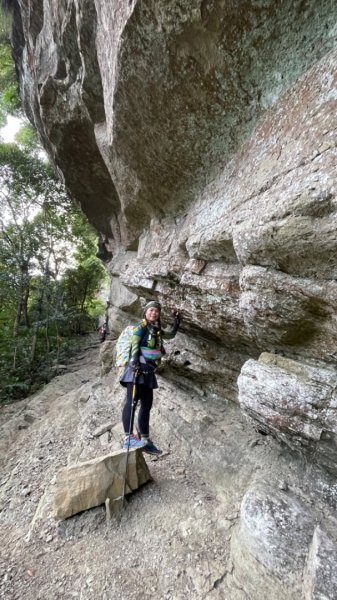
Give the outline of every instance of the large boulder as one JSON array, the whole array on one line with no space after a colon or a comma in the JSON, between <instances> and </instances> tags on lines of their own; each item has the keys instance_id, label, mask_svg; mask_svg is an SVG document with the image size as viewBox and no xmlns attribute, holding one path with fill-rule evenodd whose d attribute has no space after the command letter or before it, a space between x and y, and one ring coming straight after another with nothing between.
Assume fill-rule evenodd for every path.
<instances>
[{"instance_id":1,"label":"large boulder","mask_svg":"<svg viewBox=\"0 0 337 600\"><path fill-rule=\"evenodd\" d=\"M337 421L336 417L337 399L337 374L335 369L322 368L306 364L273 354L263 353L257 361L251 359L243 366L238 380L240 405L260 426L266 432L275 435L280 441L284 442L294 449L304 449L331 472L337 475Z\"/></svg>"},{"instance_id":2,"label":"large boulder","mask_svg":"<svg viewBox=\"0 0 337 600\"><path fill-rule=\"evenodd\" d=\"M312 518L298 500L289 498L286 493L260 484L254 486L247 491L241 504L239 524L232 538L232 557L236 580L242 584L248 597L252 600L259 600L262 588L266 597L271 600L292 600L300 597L302 573L306 562L309 544L312 538L314 527Z\"/></svg>"},{"instance_id":3,"label":"large boulder","mask_svg":"<svg viewBox=\"0 0 337 600\"><path fill-rule=\"evenodd\" d=\"M315 515L289 490L279 490L261 482L255 484L246 492L241 505L239 522L232 537L231 553L234 569L234 580L251 600L259 600L263 597L269 600L301 600L332 600L336 595L336 572L337 546L333 539L316 524Z\"/></svg>"}]
</instances>

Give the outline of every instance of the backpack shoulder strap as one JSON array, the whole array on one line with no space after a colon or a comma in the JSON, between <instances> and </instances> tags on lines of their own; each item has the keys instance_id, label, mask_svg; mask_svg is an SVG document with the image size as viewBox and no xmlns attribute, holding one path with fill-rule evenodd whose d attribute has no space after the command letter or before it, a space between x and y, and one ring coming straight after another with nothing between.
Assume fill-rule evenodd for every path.
<instances>
[{"instance_id":1,"label":"backpack shoulder strap","mask_svg":"<svg viewBox=\"0 0 337 600\"><path fill-rule=\"evenodd\" d=\"M133 335L143 337L144 333L146 332L147 326L147 321L144 319L135 325L133 329Z\"/></svg>"}]
</instances>

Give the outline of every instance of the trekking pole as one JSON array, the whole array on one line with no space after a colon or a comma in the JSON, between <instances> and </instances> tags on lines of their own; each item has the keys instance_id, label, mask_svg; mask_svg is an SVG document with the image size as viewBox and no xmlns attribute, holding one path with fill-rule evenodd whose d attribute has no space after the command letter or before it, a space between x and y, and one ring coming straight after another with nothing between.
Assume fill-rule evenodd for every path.
<instances>
[{"instance_id":1,"label":"trekking pole","mask_svg":"<svg viewBox=\"0 0 337 600\"><path fill-rule=\"evenodd\" d=\"M120 518L123 508L125 508L125 498L127 478L128 462L129 457L130 441L130 435L133 430L134 418L138 399L137 396L137 380L139 372L137 368L134 373L133 381L132 396L132 402L130 420L128 440L127 447L125 468L122 491L122 495L112 500L108 497L105 501L106 510L107 526L111 525L110 524L111 518L113 515L118 519Z\"/></svg>"},{"instance_id":2,"label":"trekking pole","mask_svg":"<svg viewBox=\"0 0 337 600\"><path fill-rule=\"evenodd\" d=\"M128 463L130 444L130 437L133 430L134 420L136 408L138 400L137 395L137 388L138 368L134 373L133 381L132 396L132 402L130 420L128 440L126 458L124 478L123 484L122 501L124 504L125 495L126 491L127 475Z\"/></svg>"}]
</instances>

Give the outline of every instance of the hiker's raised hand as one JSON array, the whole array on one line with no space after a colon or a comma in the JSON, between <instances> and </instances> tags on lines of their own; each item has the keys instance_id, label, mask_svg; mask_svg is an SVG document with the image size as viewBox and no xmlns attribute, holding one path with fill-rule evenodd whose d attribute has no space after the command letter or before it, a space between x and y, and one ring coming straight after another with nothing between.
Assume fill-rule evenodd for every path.
<instances>
[{"instance_id":1,"label":"hiker's raised hand","mask_svg":"<svg viewBox=\"0 0 337 600\"><path fill-rule=\"evenodd\" d=\"M181 314L179 310L173 309L172 313L175 319L179 324L181 320Z\"/></svg>"},{"instance_id":2,"label":"hiker's raised hand","mask_svg":"<svg viewBox=\"0 0 337 600\"><path fill-rule=\"evenodd\" d=\"M138 372L140 370L140 366L138 358L131 358L129 364L134 372Z\"/></svg>"}]
</instances>

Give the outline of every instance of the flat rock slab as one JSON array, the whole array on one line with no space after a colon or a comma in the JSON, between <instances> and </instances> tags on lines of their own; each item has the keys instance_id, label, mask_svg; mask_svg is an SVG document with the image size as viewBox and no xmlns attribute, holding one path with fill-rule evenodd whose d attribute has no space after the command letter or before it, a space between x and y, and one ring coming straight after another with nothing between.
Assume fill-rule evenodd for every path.
<instances>
[{"instance_id":1,"label":"flat rock slab","mask_svg":"<svg viewBox=\"0 0 337 600\"><path fill-rule=\"evenodd\" d=\"M114 500L122 495L127 454L125 450L119 450L105 456L81 463L69 466L60 470L57 477L54 501L54 515L56 519L63 520L82 511L105 503L106 499ZM151 475L141 451L137 450L129 450L126 493L133 491L151 479Z\"/></svg>"}]
</instances>

